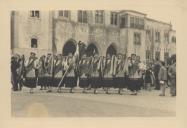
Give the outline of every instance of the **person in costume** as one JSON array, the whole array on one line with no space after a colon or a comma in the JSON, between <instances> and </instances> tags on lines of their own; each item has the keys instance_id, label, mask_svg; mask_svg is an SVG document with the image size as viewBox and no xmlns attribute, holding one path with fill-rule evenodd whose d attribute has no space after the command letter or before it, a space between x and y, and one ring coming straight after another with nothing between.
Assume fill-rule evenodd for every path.
<instances>
[{"instance_id":1,"label":"person in costume","mask_svg":"<svg viewBox=\"0 0 187 128\"><path fill-rule=\"evenodd\" d=\"M139 64L136 60L136 54L131 54L131 61L129 63L128 68L129 74L129 78L128 89L132 92L131 95L137 95L137 91L139 90L139 83L140 85L139 81L139 77L140 79L139 74L139 67L138 63Z\"/></svg>"},{"instance_id":2,"label":"person in costume","mask_svg":"<svg viewBox=\"0 0 187 128\"><path fill-rule=\"evenodd\" d=\"M67 57L65 66L65 70L67 73L65 74L64 81L65 86L70 88L70 93L74 92L73 91L73 88L76 87L77 83L76 67L75 62L74 62L72 53L69 53L68 57Z\"/></svg>"},{"instance_id":3,"label":"person in costume","mask_svg":"<svg viewBox=\"0 0 187 128\"><path fill-rule=\"evenodd\" d=\"M32 53L31 51L30 56L28 59L27 61L26 59L25 66L25 73L23 82L24 86L29 87L30 89L30 93L33 93L33 88L36 88L36 79L37 81L36 76L36 70L37 60L36 55L33 51Z\"/></svg>"},{"instance_id":4,"label":"person in costume","mask_svg":"<svg viewBox=\"0 0 187 128\"><path fill-rule=\"evenodd\" d=\"M59 87L58 93L59 92L61 92L61 87L62 87L64 83L62 82L60 83L61 80L63 75L63 65L62 65L64 60L61 54L58 54L57 57L54 62L54 77L53 86L55 87Z\"/></svg>"},{"instance_id":5,"label":"person in costume","mask_svg":"<svg viewBox=\"0 0 187 128\"><path fill-rule=\"evenodd\" d=\"M107 95L108 93L109 95L109 90L112 86L113 88L113 67L114 55L112 58L108 53L105 59L104 57L103 65L104 63L103 76L103 80L102 78L103 82L103 85L106 90L105 90Z\"/></svg>"},{"instance_id":6,"label":"person in costume","mask_svg":"<svg viewBox=\"0 0 187 128\"><path fill-rule=\"evenodd\" d=\"M124 64L124 62L122 54L117 54L119 55L115 58L114 71L115 76L114 79L115 85L114 86L115 88L119 88L118 93L119 94L121 94L122 89L125 88L126 81L125 80Z\"/></svg>"},{"instance_id":7,"label":"person in costume","mask_svg":"<svg viewBox=\"0 0 187 128\"><path fill-rule=\"evenodd\" d=\"M97 92L97 88L100 88L102 85L102 72L101 74L102 67L101 65L102 61L102 57L98 57L100 56L97 54L95 54L92 60L91 67L91 88L95 89L94 90L94 94L98 93Z\"/></svg>"},{"instance_id":8,"label":"person in costume","mask_svg":"<svg viewBox=\"0 0 187 128\"><path fill-rule=\"evenodd\" d=\"M41 89L40 87L40 90L44 90L42 89L46 90L46 88L45 83L46 85L44 76L45 72L45 65L44 67L45 59L45 55L42 55L39 60L37 66L37 73L38 71L37 75L38 73L37 78L37 85L40 85Z\"/></svg>"},{"instance_id":9,"label":"person in costume","mask_svg":"<svg viewBox=\"0 0 187 128\"><path fill-rule=\"evenodd\" d=\"M48 52L46 59L45 57L44 66L44 71L45 69L44 74L43 81L45 82L43 82L45 87L49 87L48 88L47 92L52 92L53 77L53 56L49 53Z\"/></svg>"},{"instance_id":10,"label":"person in costume","mask_svg":"<svg viewBox=\"0 0 187 128\"><path fill-rule=\"evenodd\" d=\"M90 67L91 63L91 57L86 57L86 54L84 54L81 59L79 63L79 69L78 67L79 71L79 85L82 89L83 87L83 93L87 92L86 91L86 88L88 88L90 84L90 80L91 72L90 73L91 69L91 65Z\"/></svg>"}]
</instances>

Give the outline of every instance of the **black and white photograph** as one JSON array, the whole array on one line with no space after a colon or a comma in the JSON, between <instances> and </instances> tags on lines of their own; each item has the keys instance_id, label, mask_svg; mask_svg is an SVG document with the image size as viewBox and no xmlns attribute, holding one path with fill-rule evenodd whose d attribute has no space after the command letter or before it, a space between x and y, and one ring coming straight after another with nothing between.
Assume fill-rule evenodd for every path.
<instances>
[{"instance_id":1,"label":"black and white photograph","mask_svg":"<svg viewBox=\"0 0 187 128\"><path fill-rule=\"evenodd\" d=\"M177 39L176 34L177 32L174 18L170 15L168 19L156 18L154 11L143 11L135 9L125 9L115 10L68 10L64 9L52 10L41 10L37 9L31 10L10 10L10 55L10 72L11 117L176 117L176 99L178 92L176 95L176 45ZM163 15L169 15L162 11Z\"/></svg>"}]
</instances>

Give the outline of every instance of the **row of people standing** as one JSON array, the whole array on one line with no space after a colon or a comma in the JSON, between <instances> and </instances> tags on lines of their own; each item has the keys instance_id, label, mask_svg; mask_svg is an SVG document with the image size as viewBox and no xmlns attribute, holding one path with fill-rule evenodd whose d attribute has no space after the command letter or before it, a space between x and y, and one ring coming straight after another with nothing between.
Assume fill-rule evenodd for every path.
<instances>
[{"instance_id":1,"label":"row of people standing","mask_svg":"<svg viewBox=\"0 0 187 128\"><path fill-rule=\"evenodd\" d=\"M122 88L127 88L132 91L132 95L136 95L138 90L139 90L143 84L142 75L143 71L140 67L140 58L133 54L127 58L123 55L119 54L116 56L110 56L109 53L106 57L100 56L97 54L91 57L84 55L78 60L80 61L75 61L74 57L71 53L67 56L63 56L60 54L54 56L51 54L41 56L38 60L35 53L31 52L30 56L26 61L24 57L19 59L18 66L14 68L17 69L22 70L20 74L16 74L12 71L12 76L19 76L20 79L18 80L13 79L13 85L17 88L18 84L26 86L32 89L39 85L41 86L41 90L48 88L48 92L52 92L52 87L58 87L58 91L60 91L62 86L70 88L70 92L72 92L73 88L77 86L84 88L83 93L87 89L93 88L95 93L97 92L97 88L103 88L108 94L110 88L118 88L118 92L120 95ZM12 65L14 63L15 56L12 59Z\"/></svg>"},{"instance_id":2,"label":"row of people standing","mask_svg":"<svg viewBox=\"0 0 187 128\"><path fill-rule=\"evenodd\" d=\"M155 84L155 89L161 89L162 92L161 95L165 95L165 87L166 83L169 83L172 97L176 95L176 57L171 57L171 63L168 67L168 73L165 69L164 62L160 63L160 61L156 61L152 70L151 71L151 66L147 65L147 69L140 63L140 59L133 53L126 61L120 53L116 58L115 56L99 57L97 54L93 57L87 57L84 55L79 62L79 63L71 62L73 58L73 56L64 57L60 55L53 57L53 60L51 54L48 54L47 57L44 55L38 59L35 57L35 53L31 53L31 56L25 61L24 56L20 57L12 57L11 63L12 79L13 89L18 91L18 84L21 89L23 84L28 87L33 88L37 85L41 85L41 89L45 89L46 87L51 88L54 86L56 87L61 80L66 70L67 71L65 76L61 84L65 84L67 87L71 87L71 91L74 86L78 83L84 89L89 87L94 88L94 92L96 92L96 89L101 87L105 88L107 94L110 87L119 88L119 94L122 89L128 87L135 95L141 86L145 83L146 87L150 88L150 84L151 85ZM72 63L71 68L68 66ZM165 84L163 86L163 80ZM48 90L50 93L51 89ZM67 70L65 69L70 68Z\"/></svg>"}]
</instances>

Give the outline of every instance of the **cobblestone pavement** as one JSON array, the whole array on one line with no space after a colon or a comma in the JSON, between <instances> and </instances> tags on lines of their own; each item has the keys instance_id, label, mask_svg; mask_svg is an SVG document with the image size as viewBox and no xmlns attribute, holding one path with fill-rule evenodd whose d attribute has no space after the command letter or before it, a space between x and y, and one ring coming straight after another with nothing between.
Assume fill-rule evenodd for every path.
<instances>
[{"instance_id":1,"label":"cobblestone pavement","mask_svg":"<svg viewBox=\"0 0 187 128\"><path fill-rule=\"evenodd\" d=\"M98 94L93 94L93 90L89 90L88 93L81 93L83 90L79 89L74 90L74 93L68 93L68 90L66 89L61 93L57 93L55 88L52 93L47 93L44 90L40 91L39 88L35 89L33 94L30 94L28 88L24 88L20 93L20 91L16 92L12 92L12 98L11 102L12 106L12 116L19 117L132 117L136 116L145 117L175 116L176 98L169 95L169 88L167 88L165 97L161 97L157 95L159 95L159 91L154 90L150 91L142 90L139 92L137 96L130 95L129 91L125 89L123 90L122 95L118 95L116 89L111 89L109 94L105 94L103 90L101 89L98 90Z\"/></svg>"}]
</instances>

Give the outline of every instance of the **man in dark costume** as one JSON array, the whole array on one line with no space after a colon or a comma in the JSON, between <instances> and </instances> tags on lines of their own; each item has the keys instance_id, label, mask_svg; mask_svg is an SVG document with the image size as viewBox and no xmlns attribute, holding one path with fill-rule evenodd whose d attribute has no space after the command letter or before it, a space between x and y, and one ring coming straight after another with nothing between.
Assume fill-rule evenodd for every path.
<instances>
[{"instance_id":1,"label":"man in dark costume","mask_svg":"<svg viewBox=\"0 0 187 128\"><path fill-rule=\"evenodd\" d=\"M24 67L25 60L25 56L23 55L19 58L18 62L20 66L19 65L18 73L18 77L19 75L18 80L18 88L21 92L23 85L23 76L25 73L25 65Z\"/></svg>"},{"instance_id":2,"label":"man in dark costume","mask_svg":"<svg viewBox=\"0 0 187 128\"><path fill-rule=\"evenodd\" d=\"M171 96L176 96L176 55L172 55L174 56L171 56L171 65L169 67L168 72L170 87L170 92Z\"/></svg>"},{"instance_id":3,"label":"man in dark costume","mask_svg":"<svg viewBox=\"0 0 187 128\"><path fill-rule=\"evenodd\" d=\"M18 77L17 70L19 67L20 66L18 62L17 61L15 56L12 56L11 59L11 82L13 86L12 87L13 91L18 91Z\"/></svg>"},{"instance_id":4,"label":"man in dark costume","mask_svg":"<svg viewBox=\"0 0 187 128\"><path fill-rule=\"evenodd\" d=\"M160 69L161 65L160 67L160 62L158 58L156 58L156 61L154 65L154 69L155 83L155 90L160 90L160 85L159 81L158 76Z\"/></svg>"}]
</instances>

